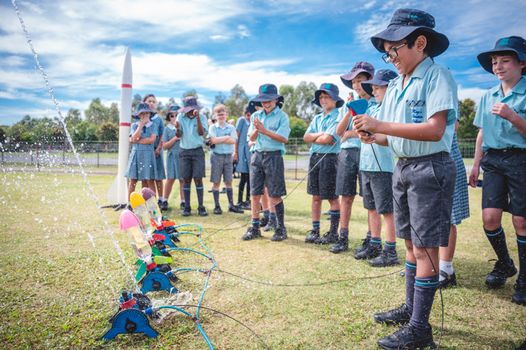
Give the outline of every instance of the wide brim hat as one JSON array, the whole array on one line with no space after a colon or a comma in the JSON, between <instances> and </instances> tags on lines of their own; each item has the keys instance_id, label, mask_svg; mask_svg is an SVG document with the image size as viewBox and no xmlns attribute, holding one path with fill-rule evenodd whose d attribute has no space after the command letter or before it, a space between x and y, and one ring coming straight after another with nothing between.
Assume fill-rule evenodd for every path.
<instances>
[{"instance_id":1,"label":"wide brim hat","mask_svg":"<svg viewBox=\"0 0 526 350\"><path fill-rule=\"evenodd\" d=\"M371 78L373 77L375 70L373 65L367 62L361 61L355 64L353 68L349 72L345 74L340 76L340 78L343 84L347 86L348 88L353 89L352 84L352 80L357 76L362 73L366 73Z\"/></svg>"},{"instance_id":2,"label":"wide brim hat","mask_svg":"<svg viewBox=\"0 0 526 350\"><path fill-rule=\"evenodd\" d=\"M175 114L177 115L181 109L181 107L176 104L169 106L167 113L166 111L165 121L170 121L169 115L171 114Z\"/></svg>"},{"instance_id":3,"label":"wide brim hat","mask_svg":"<svg viewBox=\"0 0 526 350\"><path fill-rule=\"evenodd\" d=\"M514 53L519 61L526 62L526 40L521 37L515 36L509 36L511 37L500 38L496 43L494 49L480 53L477 58L481 66L487 71L493 75L492 60L491 56L500 53ZM521 75L526 75L526 67L522 69Z\"/></svg>"},{"instance_id":4,"label":"wide brim hat","mask_svg":"<svg viewBox=\"0 0 526 350\"><path fill-rule=\"evenodd\" d=\"M281 96L278 92L277 87L273 84L265 84L260 86L258 95L252 99L252 101L257 102L263 102L275 100L279 100L281 97L281 102L285 101L284 100L283 96Z\"/></svg>"},{"instance_id":5,"label":"wide brim hat","mask_svg":"<svg viewBox=\"0 0 526 350\"><path fill-rule=\"evenodd\" d=\"M192 96L188 96L183 99L183 107L179 109L179 113L181 113L185 114L192 111L197 110L199 110L198 111L202 109L202 106L198 103L197 98L198 97Z\"/></svg>"},{"instance_id":6,"label":"wide brim hat","mask_svg":"<svg viewBox=\"0 0 526 350\"><path fill-rule=\"evenodd\" d=\"M322 92L326 93L327 94L335 101L336 101L336 106L337 108L341 107L345 103L343 99L339 97L339 90L337 86L333 84L328 83L324 83L323 85L322 83L319 89L315 91L314 98L311 102L317 105L317 106L322 107L320 103L319 98Z\"/></svg>"},{"instance_id":7,"label":"wide brim hat","mask_svg":"<svg viewBox=\"0 0 526 350\"><path fill-rule=\"evenodd\" d=\"M446 51L449 46L449 40L447 36L434 30L435 24L434 17L428 13L423 11L411 9L398 9L393 15L390 23L386 29L379 33L371 37L371 41L374 47L380 52L384 53L385 50L383 45L385 41L393 42L397 42L402 40L417 30L426 36L428 42L427 44L426 51L430 57L435 57Z\"/></svg>"},{"instance_id":8,"label":"wide brim hat","mask_svg":"<svg viewBox=\"0 0 526 350\"><path fill-rule=\"evenodd\" d=\"M142 102L138 104L135 111L132 115L133 119L137 119L141 118L139 116L141 113L146 112L150 113L150 119L153 115L154 113L154 111L152 111L147 103Z\"/></svg>"},{"instance_id":9,"label":"wide brim hat","mask_svg":"<svg viewBox=\"0 0 526 350\"><path fill-rule=\"evenodd\" d=\"M372 85L384 86L388 85L390 81L398 76L394 71L387 69L383 69L377 71L372 79L365 81L361 83L362 88L368 95L373 96L373 90Z\"/></svg>"}]
</instances>

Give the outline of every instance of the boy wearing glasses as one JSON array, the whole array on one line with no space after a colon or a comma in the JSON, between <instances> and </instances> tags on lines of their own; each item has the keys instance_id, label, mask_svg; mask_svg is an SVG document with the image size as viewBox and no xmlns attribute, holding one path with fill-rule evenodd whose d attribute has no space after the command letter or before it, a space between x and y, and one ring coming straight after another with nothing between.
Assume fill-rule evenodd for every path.
<instances>
[{"instance_id":1,"label":"boy wearing glasses","mask_svg":"<svg viewBox=\"0 0 526 350\"><path fill-rule=\"evenodd\" d=\"M410 9L400 9L395 12L387 29L373 36L371 40L376 50L386 54L382 57L395 66L400 75L390 82L379 112L379 121L367 115L361 115L354 118L355 126L364 142L372 140L368 133L374 133L374 142L381 145L388 145L398 158L393 177L393 188L396 235L406 241L406 295L404 304L390 311L374 314L377 322L403 325L400 329L388 336L379 340L378 344L385 349L415 348L435 345L429 320L435 293L439 283L439 247L448 245L456 167L449 155L451 147L458 105L456 83L447 69L434 63L433 58L444 52L450 46L446 35L434 31L435 23L433 16L423 11Z\"/></svg>"}]
</instances>

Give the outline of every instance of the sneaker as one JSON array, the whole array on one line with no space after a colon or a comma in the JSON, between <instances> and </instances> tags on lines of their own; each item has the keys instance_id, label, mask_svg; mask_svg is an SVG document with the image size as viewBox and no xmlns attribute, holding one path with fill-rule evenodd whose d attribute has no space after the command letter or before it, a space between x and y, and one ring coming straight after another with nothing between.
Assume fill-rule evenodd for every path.
<instances>
[{"instance_id":1,"label":"sneaker","mask_svg":"<svg viewBox=\"0 0 526 350\"><path fill-rule=\"evenodd\" d=\"M185 202L181 202L180 205L180 209L183 210L184 210L185 206Z\"/></svg>"},{"instance_id":2,"label":"sneaker","mask_svg":"<svg viewBox=\"0 0 526 350\"><path fill-rule=\"evenodd\" d=\"M373 259L381 255L382 251L382 247L381 244L368 244L367 248L366 249L356 253L354 257L359 260L368 260Z\"/></svg>"},{"instance_id":3,"label":"sneaker","mask_svg":"<svg viewBox=\"0 0 526 350\"><path fill-rule=\"evenodd\" d=\"M428 347L432 348L436 348L436 345L433 340L432 329L430 326L423 330L414 327L410 325L403 326L392 334L383 338L378 341L378 345L384 349L423 349Z\"/></svg>"},{"instance_id":4,"label":"sneaker","mask_svg":"<svg viewBox=\"0 0 526 350\"><path fill-rule=\"evenodd\" d=\"M380 255L375 258L368 261L369 265L373 267L386 267L390 266L399 265L400 263L397 255L396 250L386 250L384 249L381 253Z\"/></svg>"},{"instance_id":5,"label":"sneaker","mask_svg":"<svg viewBox=\"0 0 526 350\"><path fill-rule=\"evenodd\" d=\"M330 252L333 253L337 254L348 250L348 239L341 239L341 238L330 248Z\"/></svg>"},{"instance_id":6,"label":"sneaker","mask_svg":"<svg viewBox=\"0 0 526 350\"><path fill-rule=\"evenodd\" d=\"M221 215L223 213L221 207L218 206L214 208L213 213L216 215Z\"/></svg>"},{"instance_id":7,"label":"sneaker","mask_svg":"<svg viewBox=\"0 0 526 350\"><path fill-rule=\"evenodd\" d=\"M269 218L264 216L263 217L260 221L260 227L265 227L268 223L269 222Z\"/></svg>"},{"instance_id":8,"label":"sneaker","mask_svg":"<svg viewBox=\"0 0 526 350\"><path fill-rule=\"evenodd\" d=\"M208 214L205 207L204 206L200 206L199 208L198 206L198 215L201 216L208 216Z\"/></svg>"},{"instance_id":9,"label":"sneaker","mask_svg":"<svg viewBox=\"0 0 526 350\"><path fill-rule=\"evenodd\" d=\"M371 238L367 236L366 237L365 239L362 239L362 244L358 247L355 249L355 253L359 253L359 252L364 250L369 246L370 240Z\"/></svg>"},{"instance_id":10,"label":"sneaker","mask_svg":"<svg viewBox=\"0 0 526 350\"><path fill-rule=\"evenodd\" d=\"M250 200L248 200L244 202L243 201L241 207L242 209L251 210L251 204Z\"/></svg>"},{"instance_id":11,"label":"sneaker","mask_svg":"<svg viewBox=\"0 0 526 350\"><path fill-rule=\"evenodd\" d=\"M245 212L237 206L231 205L233 206L229 206L229 210L227 211L235 213L242 214Z\"/></svg>"},{"instance_id":12,"label":"sneaker","mask_svg":"<svg viewBox=\"0 0 526 350\"><path fill-rule=\"evenodd\" d=\"M445 289L451 287L457 287L456 274L453 272L451 275L442 270L440 270L440 276L444 278L439 282L439 288Z\"/></svg>"},{"instance_id":13,"label":"sneaker","mask_svg":"<svg viewBox=\"0 0 526 350\"><path fill-rule=\"evenodd\" d=\"M259 228L256 228L252 226L248 228L246 232L242 237L243 240L251 240L257 238L262 237L261 233Z\"/></svg>"},{"instance_id":14,"label":"sneaker","mask_svg":"<svg viewBox=\"0 0 526 350\"><path fill-rule=\"evenodd\" d=\"M308 234L305 239L305 243L316 243L320 238L319 230L312 229Z\"/></svg>"},{"instance_id":15,"label":"sneaker","mask_svg":"<svg viewBox=\"0 0 526 350\"><path fill-rule=\"evenodd\" d=\"M164 201L163 201L160 207L161 211L165 211L168 210L168 201L166 200Z\"/></svg>"},{"instance_id":16,"label":"sneaker","mask_svg":"<svg viewBox=\"0 0 526 350\"><path fill-rule=\"evenodd\" d=\"M191 209L190 207L186 207L186 205L183 209L182 216L186 216L186 217L191 215Z\"/></svg>"},{"instance_id":17,"label":"sneaker","mask_svg":"<svg viewBox=\"0 0 526 350\"><path fill-rule=\"evenodd\" d=\"M328 231L321 237L315 242L318 244L322 244L324 245L329 244L333 244L338 242L338 234L339 233L335 232Z\"/></svg>"},{"instance_id":18,"label":"sneaker","mask_svg":"<svg viewBox=\"0 0 526 350\"><path fill-rule=\"evenodd\" d=\"M521 305L526 305L526 282L522 282L518 280L517 281L514 287L515 288L515 292L512 297L512 302Z\"/></svg>"},{"instance_id":19,"label":"sneaker","mask_svg":"<svg viewBox=\"0 0 526 350\"><path fill-rule=\"evenodd\" d=\"M269 219L267 224L264 226L263 231L267 232L273 230L275 230L277 225L276 225L275 221Z\"/></svg>"},{"instance_id":20,"label":"sneaker","mask_svg":"<svg viewBox=\"0 0 526 350\"><path fill-rule=\"evenodd\" d=\"M286 239L287 239L287 232L285 228L283 227L277 227L274 234L271 238L271 241L282 241Z\"/></svg>"},{"instance_id":21,"label":"sneaker","mask_svg":"<svg viewBox=\"0 0 526 350\"><path fill-rule=\"evenodd\" d=\"M385 312L375 313L374 315L374 319L376 322L391 325L397 325L395 324L404 325L410 322L411 315L411 311L410 313L407 306L404 302L400 307Z\"/></svg>"},{"instance_id":22,"label":"sneaker","mask_svg":"<svg viewBox=\"0 0 526 350\"><path fill-rule=\"evenodd\" d=\"M513 260L510 259L509 263L504 262L500 260L497 260L492 271L487 275L485 283L490 288L498 288L504 285L507 279L508 278L513 276L517 273L517 269L514 265Z\"/></svg>"}]
</instances>

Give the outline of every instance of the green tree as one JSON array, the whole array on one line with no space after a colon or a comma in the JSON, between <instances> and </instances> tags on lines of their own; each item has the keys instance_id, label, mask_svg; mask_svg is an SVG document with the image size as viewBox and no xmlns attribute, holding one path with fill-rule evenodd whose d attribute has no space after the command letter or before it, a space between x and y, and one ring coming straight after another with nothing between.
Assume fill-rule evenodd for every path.
<instances>
[{"instance_id":1,"label":"green tree","mask_svg":"<svg viewBox=\"0 0 526 350\"><path fill-rule=\"evenodd\" d=\"M64 122L66 126L69 130L79 124L82 120L81 116L80 115L80 111L77 109L69 109L67 114L64 118Z\"/></svg>"},{"instance_id":2,"label":"green tree","mask_svg":"<svg viewBox=\"0 0 526 350\"><path fill-rule=\"evenodd\" d=\"M99 125L107 121L111 121L109 110L110 109L102 104L100 98L94 98L91 102L86 111L85 109L85 116L87 121L94 124Z\"/></svg>"},{"instance_id":3,"label":"green tree","mask_svg":"<svg viewBox=\"0 0 526 350\"><path fill-rule=\"evenodd\" d=\"M292 85L288 85L284 84L286 85L281 85L279 88L279 94L283 96L284 98L284 104L282 110L290 116L297 116L297 104L294 99L294 88Z\"/></svg>"},{"instance_id":4,"label":"green tree","mask_svg":"<svg viewBox=\"0 0 526 350\"><path fill-rule=\"evenodd\" d=\"M26 142L32 142L34 137L33 132L34 127L35 129L35 120L29 115L25 115L20 121L12 125L7 131L7 135L11 143Z\"/></svg>"},{"instance_id":5,"label":"green tree","mask_svg":"<svg viewBox=\"0 0 526 350\"><path fill-rule=\"evenodd\" d=\"M294 89L294 100L296 104L297 112L297 116L305 120L311 120L315 114L319 113L320 109L312 103L312 99L317 88L315 84L311 82L308 83L303 81Z\"/></svg>"},{"instance_id":6,"label":"green tree","mask_svg":"<svg viewBox=\"0 0 526 350\"><path fill-rule=\"evenodd\" d=\"M0 143L4 144L7 136L7 127L5 126L0 126Z\"/></svg>"},{"instance_id":7,"label":"green tree","mask_svg":"<svg viewBox=\"0 0 526 350\"><path fill-rule=\"evenodd\" d=\"M109 121L117 125L118 125L119 121L119 111L117 103L113 102L108 110L108 115Z\"/></svg>"},{"instance_id":8,"label":"green tree","mask_svg":"<svg viewBox=\"0 0 526 350\"><path fill-rule=\"evenodd\" d=\"M306 121L300 118L292 116L293 117L289 117L290 128L291 128L290 138L302 138L304 135L308 125Z\"/></svg>"},{"instance_id":9,"label":"green tree","mask_svg":"<svg viewBox=\"0 0 526 350\"><path fill-rule=\"evenodd\" d=\"M118 139L119 130L116 124L110 122L106 122L99 126L96 131L96 135L99 141L117 141Z\"/></svg>"},{"instance_id":10,"label":"green tree","mask_svg":"<svg viewBox=\"0 0 526 350\"><path fill-rule=\"evenodd\" d=\"M142 102L142 96L139 94L135 94L133 97L132 104L132 108L133 112L135 110L137 105Z\"/></svg>"},{"instance_id":11,"label":"green tree","mask_svg":"<svg viewBox=\"0 0 526 350\"><path fill-rule=\"evenodd\" d=\"M243 115L245 107L248 103L249 99L245 91L241 85L237 84L231 89L229 98L223 103L227 106L229 112L229 116L233 116L237 117Z\"/></svg>"},{"instance_id":12,"label":"green tree","mask_svg":"<svg viewBox=\"0 0 526 350\"><path fill-rule=\"evenodd\" d=\"M471 138L476 138L478 132L478 128L473 124L476 112L475 107L475 102L471 99L467 98L460 102L460 117L459 126L457 132L458 137L462 139Z\"/></svg>"},{"instance_id":13,"label":"green tree","mask_svg":"<svg viewBox=\"0 0 526 350\"><path fill-rule=\"evenodd\" d=\"M196 90L195 89L191 89L189 90L188 90L182 94L182 98L184 98L188 96L194 96L198 98L198 95Z\"/></svg>"},{"instance_id":14,"label":"green tree","mask_svg":"<svg viewBox=\"0 0 526 350\"><path fill-rule=\"evenodd\" d=\"M218 93L214 98L214 106L218 104L224 104L227 98L222 92L218 92Z\"/></svg>"},{"instance_id":15,"label":"green tree","mask_svg":"<svg viewBox=\"0 0 526 350\"><path fill-rule=\"evenodd\" d=\"M84 120L78 124L73 130L72 137L74 141L97 141L97 129L96 125L86 120Z\"/></svg>"}]
</instances>

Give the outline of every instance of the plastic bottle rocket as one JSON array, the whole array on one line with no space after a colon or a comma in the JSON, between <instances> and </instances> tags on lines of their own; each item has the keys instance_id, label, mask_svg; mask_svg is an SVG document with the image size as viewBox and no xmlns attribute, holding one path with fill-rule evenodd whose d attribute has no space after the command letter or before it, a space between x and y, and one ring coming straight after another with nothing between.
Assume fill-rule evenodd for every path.
<instances>
[{"instance_id":1,"label":"plastic bottle rocket","mask_svg":"<svg viewBox=\"0 0 526 350\"><path fill-rule=\"evenodd\" d=\"M152 257L152 250L150 245L142 229L141 223L136 215L131 211L126 209L121 213L119 222L121 230L127 232L131 244L138 258L145 262L146 265L152 267L153 262Z\"/></svg>"},{"instance_id":2,"label":"plastic bottle rocket","mask_svg":"<svg viewBox=\"0 0 526 350\"><path fill-rule=\"evenodd\" d=\"M152 226L152 221L151 223L150 215L146 206L146 203L142 195L136 192L132 192L130 196L130 204L135 214L139 219L148 241L152 240L152 235L156 228Z\"/></svg>"},{"instance_id":3,"label":"plastic bottle rocket","mask_svg":"<svg viewBox=\"0 0 526 350\"><path fill-rule=\"evenodd\" d=\"M146 206L149 212L151 217L155 223L158 229L162 228L163 224L163 218L162 213L158 205L157 199L154 191L149 188L145 187L141 191L143 197L146 202Z\"/></svg>"}]
</instances>

